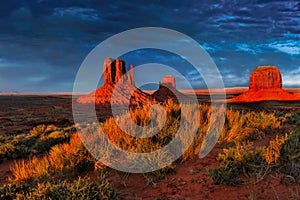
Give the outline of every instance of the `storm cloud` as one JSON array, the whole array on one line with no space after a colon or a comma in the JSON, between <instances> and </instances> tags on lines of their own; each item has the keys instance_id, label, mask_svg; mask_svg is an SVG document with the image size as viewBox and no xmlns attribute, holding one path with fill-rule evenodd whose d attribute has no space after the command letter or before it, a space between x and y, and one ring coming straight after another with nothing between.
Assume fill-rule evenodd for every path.
<instances>
[{"instance_id":1,"label":"storm cloud","mask_svg":"<svg viewBox=\"0 0 300 200\"><path fill-rule=\"evenodd\" d=\"M77 0L67 1L48 1L44 0L28 1L11 0L2 2L0 9L0 90L18 91L51 92L72 91L73 82L80 65L89 52L101 42L109 37L126 30L141 27L160 27L172 29L184 33L197 41L210 54L220 71L226 87L247 86L250 72L260 65L275 65L280 69L283 75L284 87L299 87L300 47L300 1L245 0L237 1L222 0L208 1L164 1L160 0L145 2L136 0L132 1L123 1L119 3L92 0L82 1ZM133 52L125 57L128 64L139 65L154 61L160 63L169 65L177 69L189 79L195 88L204 87L202 79L194 74L193 70L182 57L168 53L149 49Z\"/></svg>"}]
</instances>

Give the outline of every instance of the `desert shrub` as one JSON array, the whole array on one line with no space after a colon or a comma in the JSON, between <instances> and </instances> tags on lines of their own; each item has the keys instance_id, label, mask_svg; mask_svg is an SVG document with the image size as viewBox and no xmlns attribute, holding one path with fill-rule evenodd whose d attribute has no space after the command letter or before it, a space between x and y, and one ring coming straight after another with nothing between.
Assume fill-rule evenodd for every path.
<instances>
[{"instance_id":1,"label":"desert shrub","mask_svg":"<svg viewBox=\"0 0 300 200\"><path fill-rule=\"evenodd\" d=\"M300 126L299 123L295 130L289 135L288 139L286 139L280 150L279 166L279 171L289 176L295 182L299 183L300 181Z\"/></svg>"},{"instance_id":2,"label":"desert shrub","mask_svg":"<svg viewBox=\"0 0 300 200\"><path fill-rule=\"evenodd\" d=\"M279 128L281 124L280 121L278 121L274 113L267 113L263 111L259 112L249 112L247 113L243 116L246 123L246 126L251 127L257 128L261 130L274 129Z\"/></svg>"},{"instance_id":3,"label":"desert shrub","mask_svg":"<svg viewBox=\"0 0 300 200\"><path fill-rule=\"evenodd\" d=\"M29 153L29 148L26 146L21 144L20 145L18 140L12 140L0 146L0 160L9 159L14 159L21 158Z\"/></svg>"},{"instance_id":4,"label":"desert shrub","mask_svg":"<svg viewBox=\"0 0 300 200\"><path fill-rule=\"evenodd\" d=\"M75 131L74 126L68 127L64 129L60 129L52 125L47 126L43 125L38 126L33 128L28 135L24 134L18 135L14 137L9 136L4 138L5 143L0 144L0 161L4 159L11 159L24 158L31 154L43 153L49 150L54 145L63 143L69 141L70 137Z\"/></svg>"},{"instance_id":5,"label":"desert shrub","mask_svg":"<svg viewBox=\"0 0 300 200\"><path fill-rule=\"evenodd\" d=\"M126 125L127 129L127 132L135 132L134 127L128 127L128 116L119 115L116 119L110 118L106 120L104 124L101 125L101 128L109 140L115 145L122 149L134 152L149 152L157 150L168 144L172 141L178 132L180 126L188 126L195 125L195 131L197 133L191 145L182 157L182 160L193 159L199 154L201 147L202 141L210 125L211 112L212 112L211 106L207 104L194 105L190 104L176 104L170 101L163 105L167 114L165 123L163 124L161 130L158 129L158 125L154 123L154 127L150 127L146 130L146 134L153 133L156 135L148 138L135 138L119 128ZM134 122L140 125L148 125L149 121L149 115L150 105L146 105L146 108L136 109L130 111L130 116ZM185 137L180 137L177 149L181 149L181 146L188 143L191 138ZM158 123L163 123L162 114L158 110L157 119ZM196 108L200 110L200 117L196 119L194 113ZM182 119L193 119L186 122L189 124L180 124ZM82 130L90 132L97 131L97 128L89 128L89 130ZM184 112L180 112L183 106L188 111ZM226 109L220 106L220 114ZM115 121L122 125L117 125ZM89 141L93 140L91 137Z\"/></svg>"},{"instance_id":6,"label":"desert shrub","mask_svg":"<svg viewBox=\"0 0 300 200\"><path fill-rule=\"evenodd\" d=\"M213 169L209 169L209 175L215 184L234 184L239 183L240 179L239 179L241 172L248 177L263 171L266 173L283 173L294 182L299 183L300 179L300 126L298 125L295 131L294 131L288 135L282 136L277 135L274 139L270 140L269 145L260 147L253 148L251 145L245 145L243 146L239 145L227 149L223 149L224 153L220 154L217 159L220 163L220 167Z\"/></svg>"},{"instance_id":7,"label":"desert shrub","mask_svg":"<svg viewBox=\"0 0 300 200\"><path fill-rule=\"evenodd\" d=\"M107 181L106 177L102 175L98 181L94 182L86 178L80 178L72 182L62 181L64 182L44 182L37 184L33 184L31 185L22 183L14 184L16 183L6 185L0 189L0 198L3 199L21 199L19 200L26 199L62 199L70 200L81 199L87 199L85 200L94 199L117 199L117 195L115 191L108 181Z\"/></svg>"},{"instance_id":8,"label":"desert shrub","mask_svg":"<svg viewBox=\"0 0 300 200\"><path fill-rule=\"evenodd\" d=\"M74 173L78 172L87 171L93 168L95 161L94 159L85 148L82 143L78 135L74 134L68 143L60 144L53 146L49 152L49 154L41 158L34 157L26 162L22 160L18 162L15 162L11 169L14 176L14 181L20 181L27 180L33 178L38 178L48 177L52 174L60 172L70 172Z\"/></svg>"},{"instance_id":9,"label":"desert shrub","mask_svg":"<svg viewBox=\"0 0 300 200\"><path fill-rule=\"evenodd\" d=\"M240 111L237 111L230 109L226 113L226 118L224 128L221 135L219 139L220 143L232 143L230 142L238 143L247 140L253 140L264 137L264 134L269 130L279 129L281 124L281 120L278 120L274 113L267 113L263 111L257 112L253 112L255 111L245 113Z\"/></svg>"},{"instance_id":10,"label":"desert shrub","mask_svg":"<svg viewBox=\"0 0 300 200\"><path fill-rule=\"evenodd\" d=\"M158 170L156 170L150 173L153 174L157 179L161 179L166 177L170 172L174 172L176 167L174 164L170 164L172 165L169 165L165 167Z\"/></svg>"},{"instance_id":11,"label":"desert shrub","mask_svg":"<svg viewBox=\"0 0 300 200\"><path fill-rule=\"evenodd\" d=\"M8 184L0 188L0 199L10 200L17 199L25 199L25 197L29 194L30 190L30 185L22 183L17 183L19 184L13 183L9 184Z\"/></svg>"},{"instance_id":12,"label":"desert shrub","mask_svg":"<svg viewBox=\"0 0 300 200\"><path fill-rule=\"evenodd\" d=\"M184 161L189 159L193 159L197 157L207 146L204 145L210 145L209 142L213 139L217 140L218 139L218 135L217 134L222 131L217 129L220 127L214 127L219 123L221 123L220 120L224 115L226 112L225 113L225 108L222 106L217 106L213 109L211 105L205 104L201 104L199 105L200 115L200 119L196 119L192 116L186 117L189 119L193 119L194 123L197 123L195 127L198 127L196 131L197 133L194 138L192 143L182 156L182 160ZM208 136L207 133L210 129L214 130L214 133ZM183 138L180 140L184 143L188 142L187 138ZM192 106L189 106L188 109L194 109ZM194 114L192 110L188 113ZM211 113L214 112L213 114Z\"/></svg>"},{"instance_id":13,"label":"desert shrub","mask_svg":"<svg viewBox=\"0 0 300 200\"><path fill-rule=\"evenodd\" d=\"M210 178L211 178L214 184L231 185L236 185L240 183L241 182L239 176L240 176L240 172L237 166L236 168L235 166L230 168L221 165L219 168L214 169L210 169L208 170Z\"/></svg>"},{"instance_id":14,"label":"desert shrub","mask_svg":"<svg viewBox=\"0 0 300 200\"><path fill-rule=\"evenodd\" d=\"M22 131L20 130L15 130L17 131L13 131L5 133L5 135L9 136L13 136L13 137L18 135L22 133Z\"/></svg>"},{"instance_id":15,"label":"desert shrub","mask_svg":"<svg viewBox=\"0 0 300 200\"><path fill-rule=\"evenodd\" d=\"M294 125L298 123L300 119L300 113L296 112L278 112L276 115L277 118L281 121L283 122L281 123L286 123Z\"/></svg>"},{"instance_id":16,"label":"desert shrub","mask_svg":"<svg viewBox=\"0 0 300 200\"><path fill-rule=\"evenodd\" d=\"M39 125L31 130L30 133L27 138L27 142L31 140L33 142L32 147L35 153L41 153L49 150L52 146L68 141L71 135L69 132L65 132L64 129L60 129L53 125L49 125L47 126L43 125Z\"/></svg>"},{"instance_id":17,"label":"desert shrub","mask_svg":"<svg viewBox=\"0 0 300 200\"><path fill-rule=\"evenodd\" d=\"M29 136L30 137L41 137L46 135L52 132L57 130L58 128L56 126L52 125L47 125L49 126L43 125L39 125L35 127L30 131Z\"/></svg>"},{"instance_id":18,"label":"desert shrub","mask_svg":"<svg viewBox=\"0 0 300 200\"><path fill-rule=\"evenodd\" d=\"M53 146L57 144L59 144L68 141L69 137L65 135L62 131L54 131L48 135L41 138L36 141L32 148L33 149L37 152L35 153L41 153L47 151Z\"/></svg>"},{"instance_id":19,"label":"desert shrub","mask_svg":"<svg viewBox=\"0 0 300 200\"><path fill-rule=\"evenodd\" d=\"M129 135L129 133L136 132L134 125L132 127L128 125L128 121L131 117L135 123L141 126L145 126L149 124L149 111L152 105L144 105L143 107L139 107L130 110L130 115L119 115L116 119L110 118L106 120L104 124L101 125L101 128L109 140L115 145L125 150L136 152L147 152L154 151L169 143L173 138L177 132L179 126L180 120L180 105L175 104L170 102L164 106L165 110L167 113L166 119L166 123L159 125L159 123L164 123L163 116L163 110L157 110L156 117L157 121L151 126L144 129L139 138ZM94 128L96 129L91 128L81 131L87 131L91 132L96 131L99 127ZM141 138L141 136L152 134L155 135L151 137ZM126 127L126 132L119 127ZM159 130L159 126L163 127L161 131ZM116 120L118 123L117 125Z\"/></svg>"},{"instance_id":20,"label":"desert shrub","mask_svg":"<svg viewBox=\"0 0 300 200\"><path fill-rule=\"evenodd\" d=\"M278 159L279 160L281 153L280 154L282 146L288 138L288 135L283 136L279 137L278 134L275 139L274 139L269 142L269 146L265 148L264 156L268 164L277 163Z\"/></svg>"},{"instance_id":21,"label":"desert shrub","mask_svg":"<svg viewBox=\"0 0 300 200\"><path fill-rule=\"evenodd\" d=\"M0 136L0 144L3 143L5 143L5 137L1 135Z\"/></svg>"},{"instance_id":22,"label":"desert shrub","mask_svg":"<svg viewBox=\"0 0 300 200\"><path fill-rule=\"evenodd\" d=\"M8 144L1 145L0 148L0 158L1 160L8 157L12 157L11 154L12 156L15 151L15 146L11 143L6 143Z\"/></svg>"},{"instance_id":23,"label":"desert shrub","mask_svg":"<svg viewBox=\"0 0 300 200\"><path fill-rule=\"evenodd\" d=\"M250 176L260 170L265 164L263 155L264 149L253 149L251 143L243 145L237 145L236 147L232 147L228 149L223 149L224 154L219 154L217 159L220 163L220 167L213 169L209 169L209 175L215 184L233 185L241 182L240 177L241 172L246 176Z\"/></svg>"}]
</instances>

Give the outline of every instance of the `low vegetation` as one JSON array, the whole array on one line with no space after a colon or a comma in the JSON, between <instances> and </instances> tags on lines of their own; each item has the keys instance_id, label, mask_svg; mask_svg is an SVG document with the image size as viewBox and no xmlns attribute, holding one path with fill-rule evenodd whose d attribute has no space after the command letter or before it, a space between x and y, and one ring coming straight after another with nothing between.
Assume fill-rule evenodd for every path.
<instances>
[{"instance_id":1,"label":"low vegetation","mask_svg":"<svg viewBox=\"0 0 300 200\"><path fill-rule=\"evenodd\" d=\"M220 167L213 169L209 169L209 174L215 184L233 185L241 182L241 173L247 177L264 174L262 175L264 176L270 173L280 173L286 175L282 178L286 178L295 183L299 183L300 179L300 139L300 126L298 125L296 129L288 135L281 135L283 136L276 135L276 137L270 141L268 146L254 147L251 143L244 145L238 145L235 147L225 148L223 153L219 155L217 159L220 163ZM258 176L260 179L264 177Z\"/></svg>"},{"instance_id":2,"label":"low vegetation","mask_svg":"<svg viewBox=\"0 0 300 200\"><path fill-rule=\"evenodd\" d=\"M86 178L80 178L77 180L72 181L52 182L42 182L37 184L21 183L14 183L8 184L1 188L0 189L0 199L4 199L8 200L13 199L25 200L30 199L36 200L41 199L61 199L72 200L79 199L92 200L97 199L101 200L105 199L109 200L113 199L117 199L117 194L116 192L107 180L105 176L98 177L98 181L94 182Z\"/></svg>"},{"instance_id":3,"label":"low vegetation","mask_svg":"<svg viewBox=\"0 0 300 200\"><path fill-rule=\"evenodd\" d=\"M76 175L76 173L93 169L95 159L91 156L82 143L78 135L79 134L73 134L69 143L60 144L53 146L47 155L43 156L42 158L36 157L31 158L27 161L23 160L15 162L11 169L14 176L12 180L15 181L21 181L33 179L43 179L60 174L66 176L66 174L71 173L72 175Z\"/></svg>"},{"instance_id":4,"label":"low vegetation","mask_svg":"<svg viewBox=\"0 0 300 200\"><path fill-rule=\"evenodd\" d=\"M281 126L283 118L277 118L274 113L267 113L263 111L257 112L253 112L255 111L245 113L242 111L236 111L229 109L226 114L226 120L224 128L219 141L225 143L238 143L247 140L251 140L262 139L266 133L271 132L275 132L279 130Z\"/></svg>"},{"instance_id":5,"label":"low vegetation","mask_svg":"<svg viewBox=\"0 0 300 200\"><path fill-rule=\"evenodd\" d=\"M12 159L25 158L30 155L34 155L44 153L48 151L52 146L69 141L70 137L75 131L75 127L59 128L53 125L39 125L31 130L28 134L24 134L14 135L8 134L5 136L1 136L0 141L0 161L7 159Z\"/></svg>"},{"instance_id":6,"label":"low vegetation","mask_svg":"<svg viewBox=\"0 0 300 200\"><path fill-rule=\"evenodd\" d=\"M24 158L14 162L11 168L13 175L9 180L11 182L0 189L0 198L7 199L38 199L42 196L51 199L74 199L78 198L85 199L92 199L96 198L105 199L115 199L117 195L104 176L99 178L99 182L94 182L87 179L80 179L74 178L85 172L93 170L96 160L86 149L75 130L75 126L64 128L59 128L52 125L39 125L26 134L8 135L0 136L0 160ZM220 167L213 169L209 169L209 175L215 184L235 185L243 182L245 177L262 177L269 173L282 173L290 181L299 183L300 175L300 124L295 130L288 134L282 128L284 124L294 123L299 115L288 113L273 113L261 111L252 112L236 111L232 109L227 109L225 117L225 123L218 142L224 148L223 153L218 156ZM135 108L130 111L130 116L122 115L115 120L111 117L103 123L79 127L82 131L93 132L102 129L109 140L115 145L124 150L143 153L155 151L170 143L176 135L180 126L180 122L183 118L194 119L194 105L184 107L189 110L184 116L181 105L168 101L164 106L165 112L159 109L153 113L159 120L139 135L153 133L152 137L138 138L134 137L126 132L135 132L135 126L129 127L125 133L118 125L128 125L129 116L137 125L144 127L151 123L149 113L151 105ZM199 104L200 118L192 121L197 124L196 136L190 146L176 162L164 168L144 175L150 180L149 175L159 179L164 178L169 173L174 171L177 163L196 158L200 151L203 140L209 128L212 115L212 107L207 104ZM268 146L255 146L254 142L259 139L263 139L266 135L273 136ZM216 114L221 116L225 110L223 106L218 106ZM92 134L86 134L90 137L85 139L91 142L95 140ZM179 146L186 143L188 138L181 138ZM105 168L101 164L100 171ZM54 180L70 180L58 182ZM172 157L164 159L172 159Z\"/></svg>"}]
</instances>

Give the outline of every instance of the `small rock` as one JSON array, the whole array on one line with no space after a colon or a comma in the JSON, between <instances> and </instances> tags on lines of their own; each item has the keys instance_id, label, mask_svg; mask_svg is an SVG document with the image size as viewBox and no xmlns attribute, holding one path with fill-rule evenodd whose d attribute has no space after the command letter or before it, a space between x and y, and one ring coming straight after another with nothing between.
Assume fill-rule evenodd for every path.
<instances>
[{"instance_id":1,"label":"small rock","mask_svg":"<svg viewBox=\"0 0 300 200\"><path fill-rule=\"evenodd\" d=\"M182 181L184 182L180 182L178 185L178 186L182 186L186 185L186 182Z\"/></svg>"}]
</instances>

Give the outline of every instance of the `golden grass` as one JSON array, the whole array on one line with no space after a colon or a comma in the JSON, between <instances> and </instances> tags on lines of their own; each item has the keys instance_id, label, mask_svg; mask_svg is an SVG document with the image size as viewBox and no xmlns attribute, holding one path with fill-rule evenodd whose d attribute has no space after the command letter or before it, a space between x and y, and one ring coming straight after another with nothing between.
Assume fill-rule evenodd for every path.
<instances>
[{"instance_id":1,"label":"golden grass","mask_svg":"<svg viewBox=\"0 0 300 200\"><path fill-rule=\"evenodd\" d=\"M47 176L55 172L60 171L64 169L72 169L84 162L89 162L91 158L81 142L80 138L79 138L78 134L74 134L71 138L69 143L60 144L55 146L51 148L48 155L46 155L42 158L34 157L28 161L22 160L18 162L14 162L11 168L14 178L10 180L17 181L22 181L38 177Z\"/></svg>"},{"instance_id":2,"label":"golden grass","mask_svg":"<svg viewBox=\"0 0 300 200\"><path fill-rule=\"evenodd\" d=\"M265 148L264 156L268 164L275 163L279 160L280 156L281 147L282 147L285 142L288 138L288 134L287 134L284 136L279 137L278 134L275 139L274 139L269 142L269 146Z\"/></svg>"},{"instance_id":3,"label":"golden grass","mask_svg":"<svg viewBox=\"0 0 300 200\"><path fill-rule=\"evenodd\" d=\"M256 134L256 137L261 137L263 136L258 134L263 134L269 129L278 129L281 125L281 121L277 119L273 113L267 113L263 111L257 112L253 112L255 111L245 113L241 111L236 111L229 109L226 113L226 117L225 126L219 140L221 142L239 142L249 138L255 134Z\"/></svg>"},{"instance_id":4,"label":"golden grass","mask_svg":"<svg viewBox=\"0 0 300 200\"><path fill-rule=\"evenodd\" d=\"M196 125L196 135L186 152L182 152L182 160L192 159L198 156L202 146L203 141L209 128L214 130L215 126L210 127L211 123L212 111L216 110L215 114L217 115L216 120L221 117L225 108L221 106L214 109L209 105L205 104L194 105L184 104L177 104L170 101L163 105L164 109L158 109L151 114L158 120L152 126L148 127L142 135L150 132L156 135L146 138L137 138L120 129L116 121L120 124L124 126L128 125L128 116L122 115L117 117L116 119L110 118L100 125L104 133L111 142L118 147L124 150L143 153L150 152L160 149L169 143L176 135L181 125L180 122L183 119L189 119L189 125ZM11 169L14 176L14 181L18 181L27 180L33 177L47 176L50 174L67 169L72 169L84 163L94 162L94 160L85 148L77 134L73 134L70 140L70 142L53 146L47 155L41 158L34 157L27 162L23 160L14 163ZM249 112L235 111L231 109L226 111L225 124L219 139L219 143L233 142L237 144L250 138L254 134L263 134L269 129L275 129L280 127L282 119L278 120L273 113L259 112ZM152 105L149 104L142 107L138 107L130 110L130 117L134 122L142 127L149 125L150 121L150 110ZM39 135L39 132L51 132L50 136L55 137L61 133L51 126L39 126L30 133L34 136ZM178 143L179 150L183 144L187 144L189 140L189 132L185 136L180 138L180 143ZM277 155L271 155L269 152L270 158L270 162L278 159ZM96 124L89 128L97 131L100 127ZM135 126L127 127L129 132L135 132ZM196 105L200 111L200 116L195 115ZM93 141L92 135L87 134L87 140ZM187 112L182 112L183 107ZM166 158L167 160L172 158Z\"/></svg>"}]
</instances>

